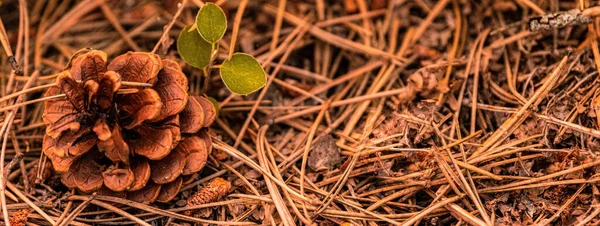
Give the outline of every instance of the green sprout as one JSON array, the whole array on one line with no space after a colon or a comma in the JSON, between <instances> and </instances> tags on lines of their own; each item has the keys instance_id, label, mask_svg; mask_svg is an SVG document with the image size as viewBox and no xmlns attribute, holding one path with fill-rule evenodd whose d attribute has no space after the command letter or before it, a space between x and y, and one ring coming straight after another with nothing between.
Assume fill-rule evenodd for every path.
<instances>
[{"instance_id":1,"label":"green sprout","mask_svg":"<svg viewBox=\"0 0 600 226\"><path fill-rule=\"evenodd\" d=\"M264 87L267 81L266 73L262 67L254 57L248 54L242 53L237 53L233 54L220 65L212 66L218 47L218 43L222 38L226 32L227 24L226 16L220 7L212 3L206 3L199 11L196 18L195 26L191 25L186 26L181 32L177 41L177 45L179 53L183 59L190 65L203 70L206 77L207 68L216 68L220 69L221 78L228 89L237 94L242 95L248 95Z\"/></svg>"}]
</instances>

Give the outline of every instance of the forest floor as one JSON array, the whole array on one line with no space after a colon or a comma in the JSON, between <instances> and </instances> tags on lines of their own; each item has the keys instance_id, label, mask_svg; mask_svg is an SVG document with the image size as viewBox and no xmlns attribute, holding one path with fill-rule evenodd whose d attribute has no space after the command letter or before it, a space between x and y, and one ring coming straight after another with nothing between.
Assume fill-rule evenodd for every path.
<instances>
[{"instance_id":1,"label":"forest floor","mask_svg":"<svg viewBox=\"0 0 600 226\"><path fill-rule=\"evenodd\" d=\"M264 88L248 96L233 95L224 85L215 69L205 78L202 71L186 64L178 55L176 40L183 27L194 22L202 0L125 1L109 0L3 0L0 6L2 52L0 59L0 134L2 138L0 188L2 219L15 225L217 225L597 225L600 221L600 92L599 7L587 0L283 0L218 0L229 21L227 33L219 43L218 61L223 61L231 48L253 55L265 69L269 80ZM214 148L203 171L182 187L172 202L145 204L99 194L87 194L66 188L41 150L45 132L43 94L55 81L74 54L85 47L104 51L110 60L129 51L154 52L162 58L178 61L189 81L189 93L213 97L219 104L218 116L210 129ZM193 194L218 176L232 184L218 200L195 206L186 205Z\"/></svg>"}]
</instances>

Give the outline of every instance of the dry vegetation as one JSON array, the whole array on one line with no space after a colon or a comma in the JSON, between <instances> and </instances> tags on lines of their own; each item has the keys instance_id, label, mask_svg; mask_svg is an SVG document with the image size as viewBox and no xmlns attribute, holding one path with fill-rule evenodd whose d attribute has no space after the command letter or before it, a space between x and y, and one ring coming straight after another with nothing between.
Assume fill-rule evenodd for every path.
<instances>
[{"instance_id":1,"label":"dry vegetation","mask_svg":"<svg viewBox=\"0 0 600 226\"><path fill-rule=\"evenodd\" d=\"M179 58L174 42L183 27L193 23L202 0L127 1L107 0L4 0L0 6L2 53L0 57L0 119L1 125L0 184L1 218L9 225L180 225L201 224L242 225L254 224L277 225L594 225L600 223L600 155L600 80L599 19L599 6L584 0L218 0L230 23L216 58L221 62L234 49L254 55L268 74L267 86L252 95L238 96L227 90L215 69L208 78ZM213 149L201 173L178 180L180 186L168 203L133 203L128 197L104 192L86 193L64 186L41 148L47 129L43 119L45 92L53 86L77 50L91 48L106 52L109 60L130 51L151 52L179 64L188 81L190 95L209 95L219 102L219 113L207 134ZM132 85L126 94L147 87ZM200 126L190 122L179 126Z\"/></svg>"}]
</instances>

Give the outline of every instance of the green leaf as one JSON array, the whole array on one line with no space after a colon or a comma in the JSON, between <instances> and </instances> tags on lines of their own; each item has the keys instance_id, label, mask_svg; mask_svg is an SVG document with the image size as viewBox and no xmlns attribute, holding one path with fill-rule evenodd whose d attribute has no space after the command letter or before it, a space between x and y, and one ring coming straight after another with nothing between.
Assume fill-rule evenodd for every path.
<instances>
[{"instance_id":1,"label":"green leaf","mask_svg":"<svg viewBox=\"0 0 600 226\"><path fill-rule=\"evenodd\" d=\"M196 25L200 34L202 38L211 43L216 43L222 38L226 31L227 25L227 21L226 17L224 13L220 7L212 3L206 3L200 10L197 15L196 20Z\"/></svg>"},{"instance_id":2,"label":"green leaf","mask_svg":"<svg viewBox=\"0 0 600 226\"><path fill-rule=\"evenodd\" d=\"M204 68L210 64L212 48L212 44L200 37L199 33L195 30L188 32L191 26L192 25L187 25L181 32L178 38L177 43L178 52L185 61L192 66L198 68Z\"/></svg>"},{"instance_id":3,"label":"green leaf","mask_svg":"<svg viewBox=\"0 0 600 226\"><path fill-rule=\"evenodd\" d=\"M242 95L246 95L256 91L264 86L267 80L266 74L264 70L254 57L248 54L242 53L235 53L232 57L223 63L220 70L221 77L228 89L237 94Z\"/></svg>"}]
</instances>

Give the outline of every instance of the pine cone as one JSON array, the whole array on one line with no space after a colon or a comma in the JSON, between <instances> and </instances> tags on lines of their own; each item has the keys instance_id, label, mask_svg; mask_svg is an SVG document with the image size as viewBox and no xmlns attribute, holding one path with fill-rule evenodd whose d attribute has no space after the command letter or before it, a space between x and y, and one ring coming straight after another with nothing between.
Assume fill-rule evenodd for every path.
<instances>
[{"instance_id":1,"label":"pine cone","mask_svg":"<svg viewBox=\"0 0 600 226\"><path fill-rule=\"evenodd\" d=\"M226 195L229 191L231 187L231 183L221 178L217 177L210 181L207 185L203 187L188 199L187 202L186 207L195 206L217 201ZM184 214L191 215L192 211L187 210Z\"/></svg>"},{"instance_id":2,"label":"pine cone","mask_svg":"<svg viewBox=\"0 0 600 226\"><path fill-rule=\"evenodd\" d=\"M72 58L67 67L57 78L56 86L49 88L45 94L46 97L64 94L65 98L53 98L45 101L43 119L47 127L43 143L43 152L50 158L56 172L61 173L61 180L68 188L76 188L85 193L97 191L102 194L124 197L143 203L150 203L156 201L167 202L174 198L182 185L203 168L212 149L212 141L205 128L210 126L216 117L216 108L206 97L188 95L188 81L177 62L170 60L161 60L157 55L144 52L132 52L116 57L108 66L106 53L96 50L83 49ZM144 88L142 84L151 84Z\"/></svg>"}]
</instances>

